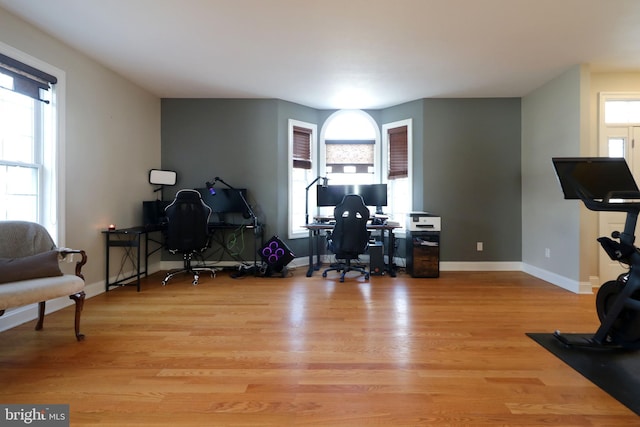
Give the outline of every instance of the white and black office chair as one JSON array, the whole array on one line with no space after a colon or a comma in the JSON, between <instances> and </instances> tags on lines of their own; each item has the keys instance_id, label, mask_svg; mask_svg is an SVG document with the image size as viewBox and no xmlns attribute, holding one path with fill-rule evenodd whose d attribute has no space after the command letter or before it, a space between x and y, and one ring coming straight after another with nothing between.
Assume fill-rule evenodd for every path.
<instances>
[{"instance_id":1,"label":"white and black office chair","mask_svg":"<svg viewBox=\"0 0 640 427\"><path fill-rule=\"evenodd\" d=\"M193 285L198 285L200 272L209 272L211 277L215 277L216 269L208 267L193 267L191 263L193 255L204 252L209 246L208 222L212 209L203 202L198 191L190 189L184 189L177 192L174 201L164 210L167 218L166 249L171 253L183 253L183 268L169 271L162 282L163 287L175 275L183 273L189 273L193 275Z\"/></svg>"},{"instance_id":2,"label":"white and black office chair","mask_svg":"<svg viewBox=\"0 0 640 427\"><path fill-rule=\"evenodd\" d=\"M340 282L344 282L345 274L351 271L356 271L361 273L368 281L370 273L364 268L352 265L352 260L357 260L359 256L367 250L369 239L369 233L367 229L367 223L369 219L370 213L361 196L356 194L349 194L344 197L341 203L336 206L334 210L335 226L328 239L328 247L334 254L339 263L325 270L321 275L326 278L329 271L334 271L341 272L340 278Z\"/></svg>"}]
</instances>

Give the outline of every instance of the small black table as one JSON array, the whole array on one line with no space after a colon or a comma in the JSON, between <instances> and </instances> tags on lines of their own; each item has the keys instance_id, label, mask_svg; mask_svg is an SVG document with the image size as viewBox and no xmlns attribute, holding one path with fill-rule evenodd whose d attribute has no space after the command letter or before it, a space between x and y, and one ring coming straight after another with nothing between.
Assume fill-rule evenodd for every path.
<instances>
[{"instance_id":1,"label":"small black table","mask_svg":"<svg viewBox=\"0 0 640 427\"><path fill-rule=\"evenodd\" d=\"M135 227L116 229L108 229L102 231L106 238L106 265L105 288L108 293L110 287L136 285L138 293L140 290L140 278L148 274L148 257L162 248L162 241L154 238L150 238L149 234L163 230L163 226L135 226ZM114 282L110 282L110 249L113 247L120 247L126 249L120 265L120 269ZM141 246L143 240L144 242L144 269L141 268ZM132 267L133 273L127 275L123 270L128 264ZM157 243L157 247L153 250L149 252L149 242Z\"/></svg>"}]
</instances>

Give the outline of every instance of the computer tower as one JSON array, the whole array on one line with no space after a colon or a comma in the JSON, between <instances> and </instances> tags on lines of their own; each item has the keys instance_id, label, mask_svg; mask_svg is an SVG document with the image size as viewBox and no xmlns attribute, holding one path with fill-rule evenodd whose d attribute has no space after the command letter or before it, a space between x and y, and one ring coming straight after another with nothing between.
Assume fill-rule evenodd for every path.
<instances>
[{"instance_id":1,"label":"computer tower","mask_svg":"<svg viewBox=\"0 0 640 427\"><path fill-rule=\"evenodd\" d=\"M369 245L369 250L370 266L369 270L371 275L383 275L385 271L384 254L383 243L379 241L374 242Z\"/></svg>"},{"instance_id":2,"label":"computer tower","mask_svg":"<svg viewBox=\"0 0 640 427\"><path fill-rule=\"evenodd\" d=\"M279 273L283 277L285 277L287 273L286 265L292 261L295 257L294 253L289 248L276 234L270 240L265 243L263 247L258 250L258 253L262 260L267 266L266 276L271 276L274 272Z\"/></svg>"}]
</instances>

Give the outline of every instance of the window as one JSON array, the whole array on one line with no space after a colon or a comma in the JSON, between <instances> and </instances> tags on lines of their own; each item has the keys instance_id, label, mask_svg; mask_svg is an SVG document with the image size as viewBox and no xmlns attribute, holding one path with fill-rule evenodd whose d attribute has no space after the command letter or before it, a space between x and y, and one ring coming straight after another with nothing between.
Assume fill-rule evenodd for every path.
<instances>
[{"instance_id":1,"label":"window","mask_svg":"<svg viewBox=\"0 0 640 427\"><path fill-rule=\"evenodd\" d=\"M308 187L317 177L317 166L315 161L317 125L293 120L289 120L288 126L289 152L289 193L288 208L289 238L308 237L308 231L303 228L304 224L312 221L307 218L307 214L311 215L315 210L315 192L310 193L313 189Z\"/></svg>"},{"instance_id":2,"label":"window","mask_svg":"<svg viewBox=\"0 0 640 427\"><path fill-rule=\"evenodd\" d=\"M630 99L628 100L609 100L605 101L604 115L606 124L635 124L640 123L640 100L634 99Z\"/></svg>"},{"instance_id":3,"label":"window","mask_svg":"<svg viewBox=\"0 0 640 427\"><path fill-rule=\"evenodd\" d=\"M51 75L27 65L26 61L38 62L17 51L10 57L0 54L0 220L21 220L37 222L45 226L55 240L61 244L59 237L57 200L58 188L56 154L57 153L55 91L50 89L58 80ZM8 47L2 50L12 50Z\"/></svg>"},{"instance_id":4,"label":"window","mask_svg":"<svg viewBox=\"0 0 640 427\"><path fill-rule=\"evenodd\" d=\"M396 233L400 235L404 232L405 221L407 214L412 210L412 183L411 179L412 139L412 120L409 119L383 125L383 133L385 140L383 147L385 151L386 165L386 173L389 197L389 205L387 209L389 217L400 223L401 227Z\"/></svg>"},{"instance_id":5,"label":"window","mask_svg":"<svg viewBox=\"0 0 640 427\"><path fill-rule=\"evenodd\" d=\"M316 151L316 125L289 120L290 181L289 202L289 237L308 237L308 231L300 226L305 224L307 204L311 223L315 214L330 215L334 212L332 207L316 207L316 190L314 184L322 184L316 180L321 176L328 177L328 185L371 184L386 183L388 191L388 205L382 209L386 215L404 226L406 214L412 209L411 175L411 160L412 120L405 120L383 125L381 134L379 126L369 114L360 110L340 110L329 116L322 128L318 151L320 157L317 163L314 158ZM404 230L400 229L397 234L401 236ZM306 151L310 146L310 154ZM308 198L308 203L302 203Z\"/></svg>"},{"instance_id":6,"label":"window","mask_svg":"<svg viewBox=\"0 0 640 427\"><path fill-rule=\"evenodd\" d=\"M0 220L22 220L36 222L41 218L39 206L38 193L42 164L42 139L35 124L40 121L41 111L36 101L24 95L2 88L0 94Z\"/></svg>"},{"instance_id":7,"label":"window","mask_svg":"<svg viewBox=\"0 0 640 427\"><path fill-rule=\"evenodd\" d=\"M611 157L624 157L634 173L640 168L640 151L637 147L638 126L640 126L640 94L634 93L600 93L600 121L599 125L600 151L603 155Z\"/></svg>"},{"instance_id":8,"label":"window","mask_svg":"<svg viewBox=\"0 0 640 427\"><path fill-rule=\"evenodd\" d=\"M334 113L328 118L323 127L320 148L320 174L327 177L329 185L372 184L380 182L380 144L379 131L376 123L370 115L360 110L341 110ZM319 213L323 215L333 215L333 207L321 207Z\"/></svg>"},{"instance_id":9,"label":"window","mask_svg":"<svg viewBox=\"0 0 640 427\"><path fill-rule=\"evenodd\" d=\"M379 133L375 121L365 112L358 110L342 110L335 113L328 118L323 129L321 149L321 174L329 178L329 184L371 184L380 182L379 163Z\"/></svg>"},{"instance_id":10,"label":"window","mask_svg":"<svg viewBox=\"0 0 640 427\"><path fill-rule=\"evenodd\" d=\"M406 125L394 128L387 128L388 153L389 151L387 173L388 179L395 179L406 178L408 175L408 128Z\"/></svg>"}]
</instances>

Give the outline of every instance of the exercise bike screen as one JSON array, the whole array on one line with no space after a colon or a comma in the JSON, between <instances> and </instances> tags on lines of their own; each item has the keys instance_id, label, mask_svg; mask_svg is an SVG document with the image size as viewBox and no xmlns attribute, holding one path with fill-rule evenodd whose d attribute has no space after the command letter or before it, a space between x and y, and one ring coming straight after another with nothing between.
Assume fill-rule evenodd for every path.
<instances>
[{"instance_id":1,"label":"exercise bike screen","mask_svg":"<svg viewBox=\"0 0 640 427\"><path fill-rule=\"evenodd\" d=\"M553 164L564 195L566 199L580 199L576 190L579 186L584 190L594 199L605 199L610 192L636 192L640 191L624 158L592 157L585 157L581 158L552 158Z\"/></svg>"}]
</instances>

